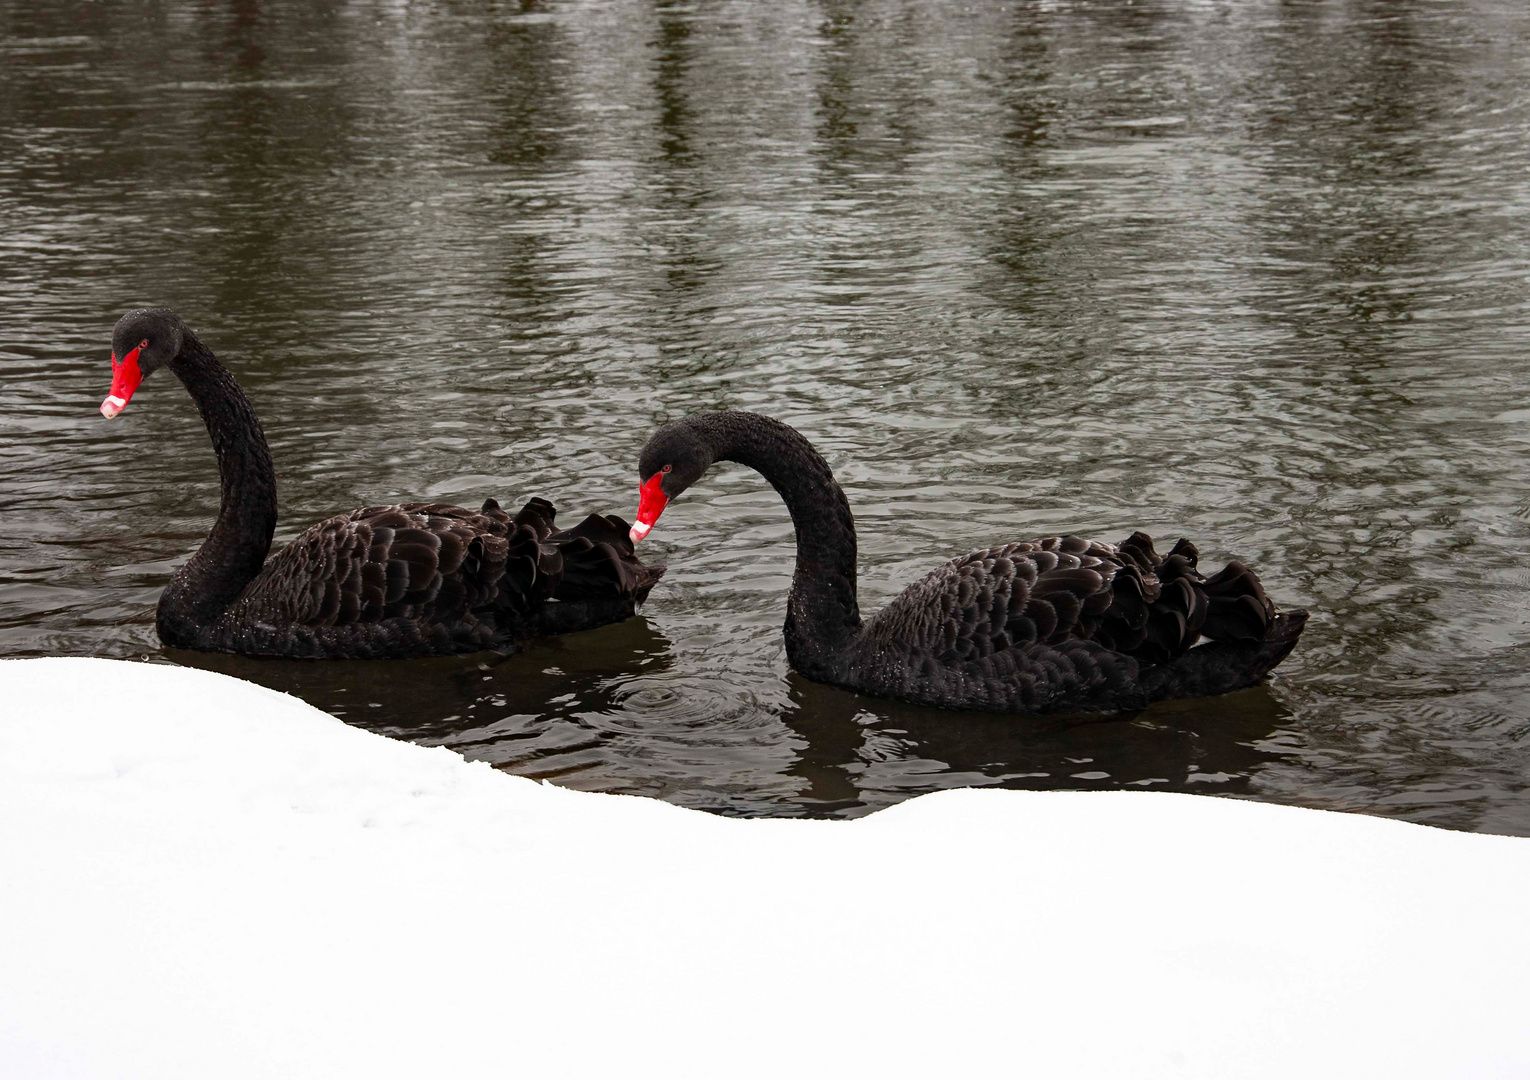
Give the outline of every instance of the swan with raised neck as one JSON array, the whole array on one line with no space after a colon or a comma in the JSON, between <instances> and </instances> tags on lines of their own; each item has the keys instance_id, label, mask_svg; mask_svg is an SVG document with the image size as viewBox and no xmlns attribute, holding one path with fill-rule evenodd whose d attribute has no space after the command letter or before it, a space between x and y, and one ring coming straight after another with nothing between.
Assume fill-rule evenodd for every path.
<instances>
[{"instance_id":1,"label":"swan with raised neck","mask_svg":"<svg viewBox=\"0 0 1530 1080\"><path fill-rule=\"evenodd\" d=\"M555 531L553 505L535 498L513 519L490 498L477 512L441 503L410 503L364 508L317 523L268 560L277 517L275 475L267 439L247 397L233 376L179 316L167 309L137 309L122 316L113 331L111 392L100 407L107 419L122 413L145 378L164 367L177 376L195 401L214 445L221 482L220 512L207 539L163 590L156 612L157 631L167 646L277 656L322 657L397 657L512 649L520 639L593 627L631 615L664 570L637 561L623 520L592 515L573 530Z\"/></svg>"}]
</instances>

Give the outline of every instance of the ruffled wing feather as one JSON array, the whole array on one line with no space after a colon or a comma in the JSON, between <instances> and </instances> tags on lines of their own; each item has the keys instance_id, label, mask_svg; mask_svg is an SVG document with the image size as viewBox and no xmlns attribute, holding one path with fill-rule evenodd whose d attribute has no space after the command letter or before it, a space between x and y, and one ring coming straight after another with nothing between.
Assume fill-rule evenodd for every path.
<instances>
[{"instance_id":1,"label":"ruffled wing feather","mask_svg":"<svg viewBox=\"0 0 1530 1080\"><path fill-rule=\"evenodd\" d=\"M477 512L445 503L411 503L364 508L320 522L301 534L270 560L239 601L242 616L269 623L314 627L342 627L399 620L428 627L487 622L514 637L518 621L531 627L542 608L559 601L575 601L593 614L592 602L619 612L642 600L664 569L637 562L623 521L593 515L573 530L556 531L553 504L533 498L512 518L491 498Z\"/></svg>"},{"instance_id":2,"label":"ruffled wing feather","mask_svg":"<svg viewBox=\"0 0 1530 1080\"><path fill-rule=\"evenodd\" d=\"M1038 644L1056 648L1068 642L1087 641L1146 663L1166 663L1192 647L1203 636L1226 640L1263 640L1274 617L1274 609L1254 575L1236 561L1209 580L1198 573L1196 548L1182 539L1166 557L1156 553L1148 536L1137 532L1119 546L1068 536L1016 543L973 553L943 565L905 591L867 624L865 634L885 647L922 654L938 665L955 665Z\"/></svg>"}]
</instances>

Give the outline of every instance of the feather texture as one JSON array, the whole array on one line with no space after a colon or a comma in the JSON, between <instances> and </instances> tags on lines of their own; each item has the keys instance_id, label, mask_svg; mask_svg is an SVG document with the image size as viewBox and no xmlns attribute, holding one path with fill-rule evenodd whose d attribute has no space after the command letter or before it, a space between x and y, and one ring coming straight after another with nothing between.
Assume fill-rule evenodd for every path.
<instances>
[{"instance_id":1,"label":"feather texture","mask_svg":"<svg viewBox=\"0 0 1530 1080\"><path fill-rule=\"evenodd\" d=\"M492 498L476 511L444 503L410 503L363 508L324 520L306 530L272 558L212 629L214 640L231 651L294 656L399 656L505 648L520 639L597 625L630 615L663 572L636 561L622 520L592 515L572 530L557 531L553 504L538 497L511 518ZM562 604L578 610L572 620L546 610Z\"/></svg>"},{"instance_id":2,"label":"feather texture","mask_svg":"<svg viewBox=\"0 0 1530 1080\"><path fill-rule=\"evenodd\" d=\"M1149 537L1139 531L1118 545L1066 536L1013 543L969 554L941 566L910 587L865 624L856 646L856 663L877 676L886 693L947 706L1024 712L1138 706L1157 696L1159 677L1146 674L1180 660L1204 638L1224 642L1264 643L1278 629L1289 632L1256 577L1237 561L1209 579L1199 575L1195 545L1182 539L1167 556L1157 554ZM1239 674L1246 679L1262 663L1250 656L1250 667ZM907 657L902 663L886 663L888 656Z\"/></svg>"}]
</instances>

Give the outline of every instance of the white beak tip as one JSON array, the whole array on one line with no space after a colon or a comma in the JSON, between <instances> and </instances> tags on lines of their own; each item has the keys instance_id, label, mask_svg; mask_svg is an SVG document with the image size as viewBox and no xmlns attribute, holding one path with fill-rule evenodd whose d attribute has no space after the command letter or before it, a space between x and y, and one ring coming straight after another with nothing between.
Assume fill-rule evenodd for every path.
<instances>
[{"instance_id":1,"label":"white beak tip","mask_svg":"<svg viewBox=\"0 0 1530 1080\"><path fill-rule=\"evenodd\" d=\"M639 522L632 524L629 533L629 537L634 544L642 540L651 531L652 525Z\"/></svg>"},{"instance_id":2,"label":"white beak tip","mask_svg":"<svg viewBox=\"0 0 1530 1080\"><path fill-rule=\"evenodd\" d=\"M110 419L119 414L126 405L126 401L113 395L107 397L102 403L100 407L100 411L103 417Z\"/></svg>"}]
</instances>

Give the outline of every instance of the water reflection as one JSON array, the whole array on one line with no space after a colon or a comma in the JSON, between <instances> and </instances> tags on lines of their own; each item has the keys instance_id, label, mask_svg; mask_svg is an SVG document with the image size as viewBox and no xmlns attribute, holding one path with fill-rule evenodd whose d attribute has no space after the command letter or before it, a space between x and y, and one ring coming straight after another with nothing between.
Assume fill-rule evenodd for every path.
<instances>
[{"instance_id":1,"label":"water reflection","mask_svg":"<svg viewBox=\"0 0 1530 1080\"><path fill-rule=\"evenodd\" d=\"M136 655L219 668L296 692L354 722L586 788L640 792L731 813L859 813L918 791L958 784L1149 786L1216 791L1530 834L1530 711L1524 691L1530 352L1530 184L1530 11L1505 1L1226 5L1159 1L867 5L846 0L709 4L203 2L151 7L114 1L0 7L0 655ZM483 657L396 666L262 664L161 652L151 622L157 591L213 520L218 486L205 432L177 386L152 382L110 429L93 412L105 388L107 334L123 308L174 305L239 375L267 427L279 473L280 540L336 510L402 498L553 498L569 521L595 509L631 513L636 453L654 424L701 407L762 408L801 426L827 454L857 513L866 612L943 559L978 546L1060 530L1120 539L1136 527L1256 564L1280 601L1317 614L1271 689L1104 723L1038 725L913 712L797 682L779 640L792 532L775 494L743 470L723 470L666 517L654 554L674 567L637 622L544 646L485 669Z\"/></svg>"},{"instance_id":2,"label":"water reflection","mask_svg":"<svg viewBox=\"0 0 1530 1080\"><path fill-rule=\"evenodd\" d=\"M1198 706L1166 702L1135 716L1033 718L1022 722L980 714L953 713L875 700L803 680L791 675L792 709L782 715L787 726L806 743L787 772L807 783L798 800L810 813L868 812L926 789L935 775L967 786L1102 790L1126 787L1222 794L1246 794L1258 768L1292 752L1276 738L1291 714L1266 686L1223 697L1214 721Z\"/></svg>"},{"instance_id":3,"label":"water reflection","mask_svg":"<svg viewBox=\"0 0 1530 1080\"><path fill-rule=\"evenodd\" d=\"M616 710L626 698L653 684L672 668L671 644L646 618L638 617L568 639L548 639L510 657L490 653L399 662L379 661L314 662L256 659L175 649L164 651L173 662L228 674L297 695L351 723L398 738L452 746L470 757L500 764L528 764L538 756L517 745L558 720L561 705L576 701L589 714Z\"/></svg>"},{"instance_id":4,"label":"water reflection","mask_svg":"<svg viewBox=\"0 0 1530 1080\"><path fill-rule=\"evenodd\" d=\"M166 649L165 658L293 693L358 727L431 745L443 745L520 774L594 790L658 794L716 812L856 816L935 787L962 785L1084 789L1132 787L1242 795L1260 766L1292 751L1276 735L1291 715L1267 686L1227 696L1212 721L1195 704L1167 703L1130 717L1012 718L940 711L870 698L787 675L788 698L778 710L782 727L759 723L758 704L739 700L735 691L699 693L677 669L675 646L643 616L573 638L539 642L520 655L438 658L404 663L267 661ZM684 758L730 757L731 790L727 799L689 788ZM668 744L667 757L634 774L622 761Z\"/></svg>"}]
</instances>

